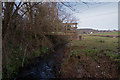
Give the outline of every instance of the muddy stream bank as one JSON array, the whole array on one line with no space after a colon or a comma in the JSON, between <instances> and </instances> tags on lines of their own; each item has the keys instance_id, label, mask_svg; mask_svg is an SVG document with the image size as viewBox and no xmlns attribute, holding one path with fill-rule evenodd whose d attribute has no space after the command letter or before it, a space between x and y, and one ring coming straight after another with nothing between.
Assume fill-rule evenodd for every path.
<instances>
[{"instance_id":1,"label":"muddy stream bank","mask_svg":"<svg viewBox=\"0 0 120 80\"><path fill-rule=\"evenodd\" d=\"M19 71L18 76L13 80L38 80L48 78L59 78L60 76L60 72L59 74L60 70L60 65L61 65L64 54L64 52L65 46L63 46L61 47L54 52L56 53L51 53L41 58L36 58L36 60L34 60L34 64L28 65L24 67Z\"/></svg>"}]
</instances>

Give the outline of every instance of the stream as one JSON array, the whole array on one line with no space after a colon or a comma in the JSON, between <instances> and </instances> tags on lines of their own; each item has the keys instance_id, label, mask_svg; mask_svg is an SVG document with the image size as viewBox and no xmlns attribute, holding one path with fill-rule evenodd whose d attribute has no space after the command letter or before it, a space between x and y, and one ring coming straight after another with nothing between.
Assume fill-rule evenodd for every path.
<instances>
[{"instance_id":1,"label":"stream","mask_svg":"<svg viewBox=\"0 0 120 80\"><path fill-rule=\"evenodd\" d=\"M43 79L44 80L46 78L58 78L59 76L60 65L64 54L64 47L61 47L63 48L59 48L55 53L48 54L48 55L43 57L38 61L36 65L33 66L29 69L21 71L21 73L19 73L18 77L13 80L38 80ZM30 64L29 67L31 66Z\"/></svg>"}]
</instances>

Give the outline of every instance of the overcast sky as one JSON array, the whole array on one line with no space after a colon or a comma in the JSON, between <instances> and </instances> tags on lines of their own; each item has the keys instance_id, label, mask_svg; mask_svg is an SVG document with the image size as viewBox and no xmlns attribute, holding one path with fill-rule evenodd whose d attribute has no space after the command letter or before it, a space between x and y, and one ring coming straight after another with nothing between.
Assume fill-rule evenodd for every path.
<instances>
[{"instance_id":1,"label":"overcast sky","mask_svg":"<svg viewBox=\"0 0 120 80\"><path fill-rule=\"evenodd\" d=\"M118 29L118 3L116 2L107 2L97 3L89 2L87 5L82 3L77 3L77 5L73 7L76 9L78 9L76 10L80 12L79 13L75 13L74 11L74 17L75 15L78 20L78 28L89 28L101 30L109 30Z\"/></svg>"}]
</instances>

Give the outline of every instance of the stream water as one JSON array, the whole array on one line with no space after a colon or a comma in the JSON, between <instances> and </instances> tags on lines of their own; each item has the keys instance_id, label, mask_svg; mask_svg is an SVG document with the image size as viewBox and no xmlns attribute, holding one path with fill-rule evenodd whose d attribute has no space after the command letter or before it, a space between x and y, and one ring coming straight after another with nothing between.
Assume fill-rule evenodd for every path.
<instances>
[{"instance_id":1,"label":"stream water","mask_svg":"<svg viewBox=\"0 0 120 80\"><path fill-rule=\"evenodd\" d=\"M62 58L61 59L58 64L58 62L56 62L56 57L58 57L63 56L64 48L60 48L60 49L55 52L57 53L49 54L41 59L40 60L37 64L38 65L36 65L31 68L21 72L18 76L18 77L13 80L37 80L49 78L55 78L59 76L60 65Z\"/></svg>"}]
</instances>

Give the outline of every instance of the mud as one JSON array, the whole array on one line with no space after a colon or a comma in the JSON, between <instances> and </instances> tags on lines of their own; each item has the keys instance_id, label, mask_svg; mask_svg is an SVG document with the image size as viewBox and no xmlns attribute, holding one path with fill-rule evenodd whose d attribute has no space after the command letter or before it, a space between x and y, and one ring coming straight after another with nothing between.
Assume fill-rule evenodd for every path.
<instances>
[{"instance_id":1,"label":"mud","mask_svg":"<svg viewBox=\"0 0 120 80\"><path fill-rule=\"evenodd\" d=\"M111 78L118 79L119 77L117 67L114 61L108 59L106 55L105 55L101 52L97 60L94 60L93 58L89 56L85 56L85 54L82 54L78 56L71 56L73 57L66 56L67 59L64 62L61 67L62 78ZM67 54L69 51L66 52L66 53Z\"/></svg>"}]
</instances>

